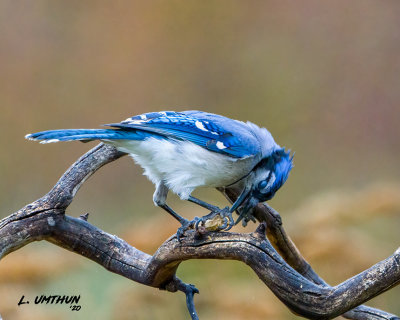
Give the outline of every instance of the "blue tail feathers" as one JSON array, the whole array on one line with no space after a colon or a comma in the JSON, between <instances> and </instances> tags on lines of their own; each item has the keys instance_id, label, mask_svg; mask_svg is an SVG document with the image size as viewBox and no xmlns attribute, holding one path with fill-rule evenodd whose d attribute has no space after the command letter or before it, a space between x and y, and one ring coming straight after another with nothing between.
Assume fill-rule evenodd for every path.
<instances>
[{"instance_id":1,"label":"blue tail feathers","mask_svg":"<svg viewBox=\"0 0 400 320\"><path fill-rule=\"evenodd\" d=\"M125 131L127 130L105 129L62 129L60 130L51 130L34 133L26 135L25 138L31 140L37 141L41 140L41 143L50 143L62 141L69 141L78 140L82 141L101 140L126 140L124 139L133 140L142 140L149 135L142 131L133 130Z\"/></svg>"}]
</instances>

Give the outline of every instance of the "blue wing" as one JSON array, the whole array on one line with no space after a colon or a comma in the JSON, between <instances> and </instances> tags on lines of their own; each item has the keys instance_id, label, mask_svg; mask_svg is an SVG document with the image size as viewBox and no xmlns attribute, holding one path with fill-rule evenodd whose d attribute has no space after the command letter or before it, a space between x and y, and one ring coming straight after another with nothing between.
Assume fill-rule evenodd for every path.
<instances>
[{"instance_id":1,"label":"blue wing","mask_svg":"<svg viewBox=\"0 0 400 320\"><path fill-rule=\"evenodd\" d=\"M253 156L260 152L260 143L245 123L218 115L199 111L187 111L181 112L165 111L163 112L157 112L147 113L129 118L120 123L106 124L109 126L126 130L141 130L176 139L189 141L209 150L238 158Z\"/></svg>"}]
</instances>

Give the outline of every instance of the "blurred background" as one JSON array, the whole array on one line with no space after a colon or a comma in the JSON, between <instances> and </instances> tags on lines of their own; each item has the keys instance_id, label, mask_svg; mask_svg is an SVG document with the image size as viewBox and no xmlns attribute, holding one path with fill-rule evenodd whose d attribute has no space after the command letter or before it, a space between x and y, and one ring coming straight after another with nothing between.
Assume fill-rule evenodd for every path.
<instances>
[{"instance_id":1,"label":"blurred background","mask_svg":"<svg viewBox=\"0 0 400 320\"><path fill-rule=\"evenodd\" d=\"M23 140L26 133L57 128L97 128L100 124L120 121L132 115L153 111L198 109L254 122L269 129L278 143L296 152L294 168L288 181L270 203L282 215L285 227L303 254L319 274L332 285L340 283L393 253L399 245L400 183L400 127L400 5L399 1L251 1L99 1L1 0L0 5L0 101L1 105L0 216L4 217L45 194L69 165L96 144L67 143L44 145ZM188 319L183 293L173 294L146 287L110 273L95 263L48 243L31 244L4 258L0 264L0 313L4 319ZM139 249L152 253L179 225L152 202L153 186L127 156L103 168L84 184L67 212L74 217L89 211L89 222L124 239ZM195 299L200 319L296 319L245 264L231 261L188 261L180 266L178 276L199 288L201 293ZM81 295L81 311L72 313L66 305L17 305L22 295L30 299L42 295ZM369 305L400 314L399 287L369 301ZM207 213L170 195L169 199L174 208L188 218ZM200 190L194 194L222 206L227 204L216 190ZM251 223L245 230L236 226L235 231L252 232L257 226Z\"/></svg>"}]
</instances>

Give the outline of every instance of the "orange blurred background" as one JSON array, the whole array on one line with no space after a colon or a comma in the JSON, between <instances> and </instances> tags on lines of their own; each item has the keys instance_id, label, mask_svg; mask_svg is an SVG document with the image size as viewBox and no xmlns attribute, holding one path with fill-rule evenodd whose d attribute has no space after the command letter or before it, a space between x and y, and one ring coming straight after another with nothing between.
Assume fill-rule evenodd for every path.
<instances>
[{"instance_id":1,"label":"orange blurred background","mask_svg":"<svg viewBox=\"0 0 400 320\"><path fill-rule=\"evenodd\" d=\"M2 106L0 142L3 150L0 159L0 216L4 217L46 193L70 164L95 144L68 143L43 145L23 140L26 133L57 128L95 128L104 123L116 122L133 115L151 111L199 109L242 120L249 120L269 129L278 143L296 152L294 168L289 179L270 204L282 214L285 226L300 250L320 275L331 284L338 284L390 255L399 246L400 210L400 171L398 166L400 133L400 4L397 0L379 1L366 0L346 1L239 1L235 0L203 1L20 1L2 0L0 4L0 101ZM4 258L0 264L0 313L4 319L166 319L188 319L184 296L148 288L108 272L96 264L48 243L33 243ZM84 184L68 211L73 217L90 211L89 222L122 238L150 254L170 235L176 231L178 224L152 204L153 185L142 176L142 170L126 157L104 167ZM190 261L181 265L178 274L184 281L195 284L201 292L195 299L200 319L296 319L246 266L233 261ZM82 311L72 313L67 306L16 306L22 295L32 297L42 294L81 295ZM367 303L400 315L399 288L395 288ZM172 206L188 218L205 212L170 195ZM199 190L194 194L224 207L227 203L216 190ZM251 224L246 229L236 228L245 232L253 231L256 226Z\"/></svg>"}]
</instances>

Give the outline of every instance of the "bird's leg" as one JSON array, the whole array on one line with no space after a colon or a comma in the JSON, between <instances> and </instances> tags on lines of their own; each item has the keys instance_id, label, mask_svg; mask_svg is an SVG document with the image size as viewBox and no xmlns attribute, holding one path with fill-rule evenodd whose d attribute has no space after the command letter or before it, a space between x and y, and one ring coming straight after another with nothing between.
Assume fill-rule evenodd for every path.
<instances>
[{"instance_id":1,"label":"bird's leg","mask_svg":"<svg viewBox=\"0 0 400 320\"><path fill-rule=\"evenodd\" d=\"M165 203L164 204L160 204L159 207L160 207L166 211L183 225L189 223L189 221L181 216L177 213L169 206Z\"/></svg>"},{"instance_id":2,"label":"bird's leg","mask_svg":"<svg viewBox=\"0 0 400 320\"><path fill-rule=\"evenodd\" d=\"M166 211L182 224L182 225L188 222L188 220L184 218L177 213L170 207L166 204L166 200L168 192L168 188L163 183L159 183L156 187L156 189L153 195L153 201L155 205L162 208Z\"/></svg>"},{"instance_id":3,"label":"bird's leg","mask_svg":"<svg viewBox=\"0 0 400 320\"><path fill-rule=\"evenodd\" d=\"M190 221L184 218L174 211L171 207L166 204L166 200L168 192L168 189L166 185L161 182L156 187L155 193L153 195L153 201L155 205L162 208L166 211L177 220L181 223L181 227L178 228L177 233L177 238L180 243L180 238L184 233L185 231L194 226L199 218L196 217L194 220Z\"/></svg>"},{"instance_id":4,"label":"bird's leg","mask_svg":"<svg viewBox=\"0 0 400 320\"><path fill-rule=\"evenodd\" d=\"M199 199L192 196L189 196L188 201L199 205L211 211L210 213L198 219L196 223L195 224L195 229L197 230L200 223L204 223L208 220L212 220L215 216L219 215L225 222L223 225L218 227L218 231L223 230L228 230L232 228L234 224L234 220L232 216L232 213L230 212L228 207L221 209L218 207L210 204L204 201Z\"/></svg>"},{"instance_id":5,"label":"bird's leg","mask_svg":"<svg viewBox=\"0 0 400 320\"><path fill-rule=\"evenodd\" d=\"M218 207L208 203L204 201L194 197L190 195L188 199L187 200L209 210L213 212L218 212L222 210Z\"/></svg>"}]
</instances>

